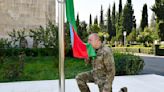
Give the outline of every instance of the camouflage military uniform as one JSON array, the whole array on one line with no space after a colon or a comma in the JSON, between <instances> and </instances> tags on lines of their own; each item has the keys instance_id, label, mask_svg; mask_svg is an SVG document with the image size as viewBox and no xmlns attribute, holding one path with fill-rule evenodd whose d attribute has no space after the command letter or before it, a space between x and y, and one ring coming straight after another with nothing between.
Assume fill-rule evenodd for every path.
<instances>
[{"instance_id":1,"label":"camouflage military uniform","mask_svg":"<svg viewBox=\"0 0 164 92\"><path fill-rule=\"evenodd\" d=\"M76 76L77 83L81 92L90 92L89 87L88 89L87 83L92 82L96 83L98 85L100 92L102 92L104 90L107 92L112 92L112 84L115 74L115 65L114 60L111 49L108 47L102 45L97 51L97 55L96 59L91 61L92 62L93 70L86 72L81 73Z\"/></svg>"}]
</instances>

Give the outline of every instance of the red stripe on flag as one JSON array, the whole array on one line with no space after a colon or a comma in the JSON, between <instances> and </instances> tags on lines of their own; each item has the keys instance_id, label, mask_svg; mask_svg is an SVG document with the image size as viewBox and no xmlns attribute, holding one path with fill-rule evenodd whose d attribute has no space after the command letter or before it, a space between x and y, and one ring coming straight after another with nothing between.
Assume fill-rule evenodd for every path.
<instances>
[{"instance_id":1,"label":"red stripe on flag","mask_svg":"<svg viewBox=\"0 0 164 92\"><path fill-rule=\"evenodd\" d=\"M74 36L73 49L72 47L73 51L73 56L77 58L88 58L87 47L86 46L81 40L78 36L73 27L72 26L73 31L72 29Z\"/></svg>"}]
</instances>

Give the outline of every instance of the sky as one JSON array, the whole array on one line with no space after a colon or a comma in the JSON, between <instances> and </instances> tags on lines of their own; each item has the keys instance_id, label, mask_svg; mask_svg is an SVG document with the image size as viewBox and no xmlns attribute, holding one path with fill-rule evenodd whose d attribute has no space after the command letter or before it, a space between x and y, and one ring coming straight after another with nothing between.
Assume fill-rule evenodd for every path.
<instances>
[{"instance_id":1,"label":"sky","mask_svg":"<svg viewBox=\"0 0 164 92\"><path fill-rule=\"evenodd\" d=\"M79 17L80 21L86 21L88 24L89 20L89 15L92 14L92 22L97 15L98 17L98 21L100 17L100 13L101 5L103 6L104 15L104 19L106 14L107 14L107 10L110 5L111 12L112 11L112 7L114 2L116 3L116 11L118 11L119 0L74 0L75 18L78 12L79 13ZM134 8L134 14L136 18L137 26L139 26L141 20L142 14L142 9L144 4L146 3L148 7L148 16L149 18L148 19L150 24L150 18L151 20L152 13L151 9L150 9L155 2L155 0L132 0L133 10ZM128 0L122 0L122 4L124 4L121 6L125 7L124 6L127 1Z\"/></svg>"}]
</instances>

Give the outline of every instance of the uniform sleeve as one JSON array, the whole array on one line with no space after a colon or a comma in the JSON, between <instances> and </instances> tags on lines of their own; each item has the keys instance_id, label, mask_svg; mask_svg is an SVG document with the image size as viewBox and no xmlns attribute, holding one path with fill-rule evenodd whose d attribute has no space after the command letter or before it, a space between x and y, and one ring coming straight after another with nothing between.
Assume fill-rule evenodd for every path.
<instances>
[{"instance_id":1,"label":"uniform sleeve","mask_svg":"<svg viewBox=\"0 0 164 92\"><path fill-rule=\"evenodd\" d=\"M113 66L114 60L113 55L110 49L108 50L110 51L106 51L104 54L104 64L107 70L107 72L111 72L113 68Z\"/></svg>"}]
</instances>

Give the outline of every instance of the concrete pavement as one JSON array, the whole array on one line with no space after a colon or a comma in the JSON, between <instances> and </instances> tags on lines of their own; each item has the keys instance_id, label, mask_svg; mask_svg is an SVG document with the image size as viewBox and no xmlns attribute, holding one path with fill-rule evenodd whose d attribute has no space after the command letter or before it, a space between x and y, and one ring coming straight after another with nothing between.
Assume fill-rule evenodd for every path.
<instances>
[{"instance_id":1,"label":"concrete pavement","mask_svg":"<svg viewBox=\"0 0 164 92\"><path fill-rule=\"evenodd\" d=\"M116 76L114 80L113 87L113 92L118 92L120 88L125 87L129 88L128 89L128 92L163 92L164 90L164 77L162 76L151 74L150 75L146 75L128 76ZM4 83L0 83L0 92L59 92L58 80L49 80L45 81L36 81L22 82ZM79 90L76 82L75 79L70 79L66 80L66 91L64 92L80 92ZM89 87L91 90L91 92L99 92L98 89L97 85L96 85L92 83L88 83Z\"/></svg>"}]
</instances>

